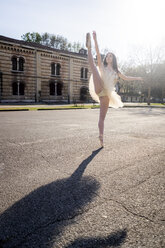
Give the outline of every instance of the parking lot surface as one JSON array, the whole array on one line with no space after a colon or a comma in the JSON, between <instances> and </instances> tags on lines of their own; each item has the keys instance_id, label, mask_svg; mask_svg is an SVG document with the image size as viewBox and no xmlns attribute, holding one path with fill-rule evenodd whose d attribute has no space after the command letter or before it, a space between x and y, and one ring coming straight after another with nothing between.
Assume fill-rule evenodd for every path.
<instances>
[{"instance_id":1,"label":"parking lot surface","mask_svg":"<svg viewBox=\"0 0 165 248\"><path fill-rule=\"evenodd\" d=\"M138 108L109 109L105 121L105 136L104 140L105 146L102 150L99 146L97 123L100 109L84 109L80 110L3 112L0 113L0 224L0 248L40 248L69 248L74 247L95 248L100 247L145 248L165 248L164 238L165 232L165 203L164 199L165 157L165 109L143 108Z\"/></svg>"}]
</instances>

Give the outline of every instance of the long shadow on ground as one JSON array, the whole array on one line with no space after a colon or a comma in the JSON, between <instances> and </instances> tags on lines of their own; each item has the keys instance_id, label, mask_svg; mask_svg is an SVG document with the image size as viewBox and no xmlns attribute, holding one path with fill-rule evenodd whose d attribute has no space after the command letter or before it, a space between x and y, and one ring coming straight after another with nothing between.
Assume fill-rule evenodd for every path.
<instances>
[{"instance_id":1,"label":"long shadow on ground","mask_svg":"<svg viewBox=\"0 0 165 248\"><path fill-rule=\"evenodd\" d=\"M83 178L83 173L90 161L97 155L101 148L93 151L91 155L81 163L74 173L68 178L62 179L43 186L33 191L28 195L23 198L8 209L0 216L0 248L27 248L51 248L55 244L57 239L60 234L68 224L68 220L74 219L74 217L82 213L85 206L92 201L100 185L93 177L85 176ZM83 240L76 240L69 247L90 247L81 245L85 242L90 244L93 241L86 242ZM122 240L122 236L118 239ZM78 242L81 246L77 246ZM99 238L101 243L102 238ZM110 243L112 240L110 237ZM95 247L100 247L96 245ZM117 240L118 244L119 240Z\"/></svg>"},{"instance_id":2,"label":"long shadow on ground","mask_svg":"<svg viewBox=\"0 0 165 248\"><path fill-rule=\"evenodd\" d=\"M104 237L86 238L82 239L78 239L66 247L64 248L96 248L113 247L119 247L124 241L127 235L127 232L125 228L124 230L120 230L109 235L110 236Z\"/></svg>"}]
</instances>

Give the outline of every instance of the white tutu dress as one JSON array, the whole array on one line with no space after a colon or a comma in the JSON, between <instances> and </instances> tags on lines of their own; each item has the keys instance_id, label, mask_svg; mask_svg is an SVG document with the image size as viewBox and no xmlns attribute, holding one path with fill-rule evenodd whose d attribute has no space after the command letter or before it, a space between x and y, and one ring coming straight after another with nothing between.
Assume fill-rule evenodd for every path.
<instances>
[{"instance_id":1,"label":"white tutu dress","mask_svg":"<svg viewBox=\"0 0 165 248\"><path fill-rule=\"evenodd\" d=\"M115 91L115 83L117 82L118 76L116 72L114 71L110 71L107 67L103 67L100 71L99 67L97 67L99 73L104 83L104 87L102 91L97 95L94 88L93 75L93 73L91 76L89 82L89 91L92 98L94 100L97 102L100 102L99 97L104 96L108 96L109 98L109 106L115 108L123 107L123 101L122 103L121 98Z\"/></svg>"}]
</instances>

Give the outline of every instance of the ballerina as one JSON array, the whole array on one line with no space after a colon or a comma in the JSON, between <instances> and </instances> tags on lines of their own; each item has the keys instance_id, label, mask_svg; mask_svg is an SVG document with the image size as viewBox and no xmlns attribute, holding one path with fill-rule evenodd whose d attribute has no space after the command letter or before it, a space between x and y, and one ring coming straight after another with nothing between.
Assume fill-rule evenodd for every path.
<instances>
[{"instance_id":1,"label":"ballerina","mask_svg":"<svg viewBox=\"0 0 165 248\"><path fill-rule=\"evenodd\" d=\"M123 102L122 104L121 98L115 91L115 85L116 83L119 79L120 78L127 81L138 80L142 81L144 80L140 77L133 77L127 76L121 73L118 69L116 57L113 53L109 52L107 54L105 57L103 63L102 61L98 45L96 33L97 32L93 31L93 40L94 40L97 57L97 60L98 66L96 66L92 55L91 48L91 38L90 33L87 33L86 38L86 46L88 50L88 60L91 70L92 74L89 81L89 91L91 95L91 96L95 101L100 102L100 110L98 126L99 130L99 138L101 146L103 147L104 122L108 109L109 106L116 108L123 107Z\"/></svg>"}]
</instances>

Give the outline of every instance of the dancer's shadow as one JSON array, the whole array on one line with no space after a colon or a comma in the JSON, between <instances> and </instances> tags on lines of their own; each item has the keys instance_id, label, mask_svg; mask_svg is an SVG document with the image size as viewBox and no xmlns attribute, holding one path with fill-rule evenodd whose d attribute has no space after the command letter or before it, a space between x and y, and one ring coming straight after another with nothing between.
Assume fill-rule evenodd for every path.
<instances>
[{"instance_id":1,"label":"dancer's shadow","mask_svg":"<svg viewBox=\"0 0 165 248\"><path fill-rule=\"evenodd\" d=\"M127 233L126 229L125 229L114 232L106 237L98 237L90 238L78 239L66 247L64 248L96 248L113 247L117 247L121 246L121 245L124 241L127 235Z\"/></svg>"},{"instance_id":2,"label":"dancer's shadow","mask_svg":"<svg viewBox=\"0 0 165 248\"><path fill-rule=\"evenodd\" d=\"M26 248L24 247L33 248L49 248L53 247L53 244L69 222L67 220L74 219L75 216L82 212L84 207L93 200L96 192L100 186L98 182L92 177L86 176L82 177L85 169L90 162L97 154L102 149L100 148L92 153L89 157L82 162L74 173L68 178L56 181L38 188L17 202L3 213L0 217L0 248Z\"/></svg>"}]
</instances>

